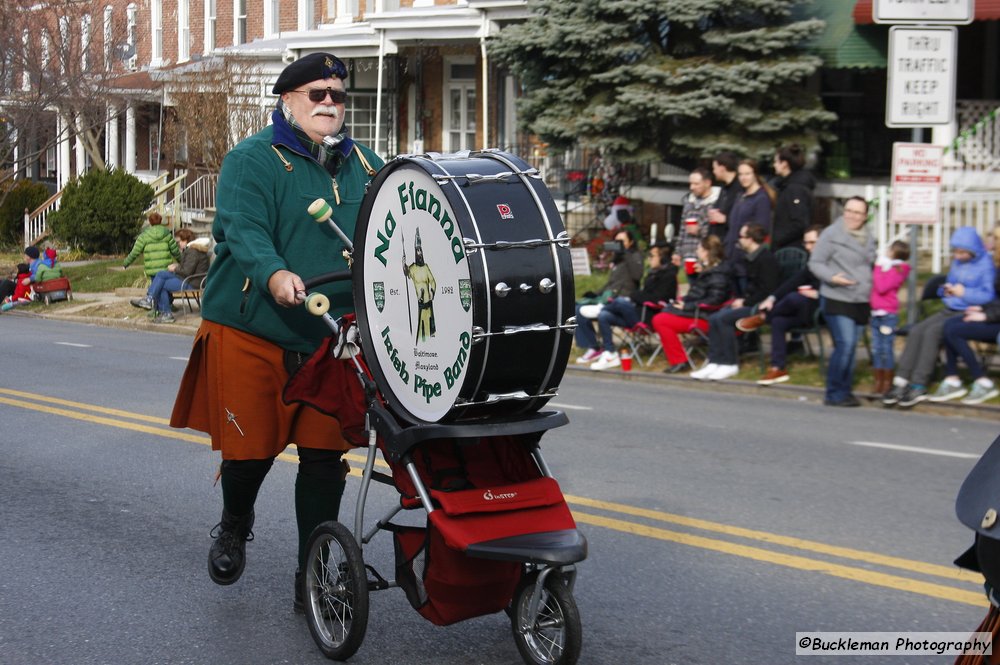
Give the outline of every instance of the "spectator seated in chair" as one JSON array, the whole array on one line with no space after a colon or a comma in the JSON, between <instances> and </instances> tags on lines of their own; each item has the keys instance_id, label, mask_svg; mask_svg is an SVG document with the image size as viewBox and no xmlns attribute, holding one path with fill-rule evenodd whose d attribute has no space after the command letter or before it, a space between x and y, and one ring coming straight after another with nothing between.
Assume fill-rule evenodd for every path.
<instances>
[{"instance_id":1,"label":"spectator seated in chair","mask_svg":"<svg viewBox=\"0 0 1000 665\"><path fill-rule=\"evenodd\" d=\"M1000 390L992 380L987 377L983 364L969 345L969 341L992 343L1000 342L1000 296L982 306L974 305L968 307L962 317L951 317L945 323L942 331L946 354L945 377L929 401L942 402L961 398L963 404L979 404L1000 395ZM990 239L994 265L997 269L993 289L1000 295L1000 225L993 229ZM957 370L957 362L960 357L967 365L972 381L968 389L963 386Z\"/></svg>"},{"instance_id":2,"label":"spectator seated in chair","mask_svg":"<svg viewBox=\"0 0 1000 665\"><path fill-rule=\"evenodd\" d=\"M677 297L677 268L669 261L673 250L667 243L652 246L649 251L650 268L642 287L629 295L613 298L604 303L597 317L597 322L603 346L603 354L591 363L591 369L600 370L620 366L620 361L614 342L612 327L631 328L640 322L644 302L667 302ZM586 319L583 323L578 318L577 335L577 343L589 349L595 349L598 344L591 321Z\"/></svg>"},{"instance_id":3,"label":"spectator seated in chair","mask_svg":"<svg viewBox=\"0 0 1000 665\"><path fill-rule=\"evenodd\" d=\"M173 233L181 252L181 257L179 263L171 263L164 269L155 274L145 297L129 301L134 306L152 311L155 323L171 323L175 321L172 311L171 294L182 288L184 279L192 275L205 273L209 268L208 240L199 241L191 229L181 228Z\"/></svg>"},{"instance_id":4,"label":"spectator seated in chair","mask_svg":"<svg viewBox=\"0 0 1000 665\"><path fill-rule=\"evenodd\" d=\"M742 253L746 270L746 289L743 295L734 299L730 304L709 316L709 334L708 363L704 368L692 372L690 377L701 380L724 380L734 377L739 371L739 349L736 329L734 325L738 320L752 314L756 306L777 287L779 279L779 266L769 248L763 244L768 233L761 224L749 223L739 230L737 252Z\"/></svg>"},{"instance_id":5,"label":"spectator seated in chair","mask_svg":"<svg viewBox=\"0 0 1000 665\"><path fill-rule=\"evenodd\" d=\"M697 317L702 308L717 308L732 297L732 281L728 265L724 261L722 241L715 234L700 239L697 251L698 263L695 268L698 274L684 298L675 302L653 317L652 326L659 336L668 362L667 373L677 373L690 367L689 360L679 336L688 333L695 327L703 331L708 331L708 320Z\"/></svg>"},{"instance_id":6,"label":"spectator seated in chair","mask_svg":"<svg viewBox=\"0 0 1000 665\"><path fill-rule=\"evenodd\" d=\"M586 351L577 359L577 363L587 364L600 360L609 367L619 365L617 352L611 351L602 352L595 337L593 326L605 304L617 297L631 294L639 288L644 270L644 262L634 231L622 228L615 236L615 241L620 243L620 250L616 252L608 280L599 293L587 292L583 299L577 302L575 314L577 322L575 337L577 346ZM605 340L605 345L609 344L612 340Z\"/></svg>"},{"instance_id":7,"label":"spectator seated in chair","mask_svg":"<svg viewBox=\"0 0 1000 665\"><path fill-rule=\"evenodd\" d=\"M782 283L758 305L756 313L736 321L736 329L745 332L753 332L765 325L771 325L771 348L769 368L762 378L756 382L760 385L770 385L787 381L789 377L787 370L788 341L787 334L789 330L812 325L819 303L819 280L805 266ZM806 251L811 252L822 230L821 226L815 225L806 230L803 241Z\"/></svg>"},{"instance_id":8,"label":"spectator seated in chair","mask_svg":"<svg viewBox=\"0 0 1000 665\"><path fill-rule=\"evenodd\" d=\"M943 337L944 326L952 318L962 319L965 312L972 306L983 306L996 298L995 284L996 266L974 227L959 227L953 234L950 242L953 257L946 281L939 291L946 308L920 321L909 330L903 352L899 360L892 388L882 399L883 405L907 408L932 397L928 390L928 383L934 371ZM947 378L933 397L940 401L948 396L955 384Z\"/></svg>"}]
</instances>

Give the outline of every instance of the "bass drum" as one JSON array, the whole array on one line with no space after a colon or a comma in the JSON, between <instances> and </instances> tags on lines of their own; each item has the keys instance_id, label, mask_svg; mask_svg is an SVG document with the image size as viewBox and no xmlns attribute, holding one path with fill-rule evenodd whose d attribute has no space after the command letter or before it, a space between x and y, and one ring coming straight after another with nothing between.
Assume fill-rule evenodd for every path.
<instances>
[{"instance_id":1,"label":"bass drum","mask_svg":"<svg viewBox=\"0 0 1000 665\"><path fill-rule=\"evenodd\" d=\"M403 418L425 423L505 416L537 410L556 394L570 352L574 322L574 288L568 238L557 209L538 172L513 155L495 150L460 154L407 156L390 161L375 177L361 207L354 239L353 291L364 353L385 401Z\"/></svg>"}]
</instances>

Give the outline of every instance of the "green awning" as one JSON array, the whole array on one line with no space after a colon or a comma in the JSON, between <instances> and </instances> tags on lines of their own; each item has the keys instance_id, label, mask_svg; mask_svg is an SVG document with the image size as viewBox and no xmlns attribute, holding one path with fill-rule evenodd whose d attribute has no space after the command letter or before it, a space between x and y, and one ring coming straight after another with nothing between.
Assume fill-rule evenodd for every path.
<instances>
[{"instance_id":1,"label":"green awning","mask_svg":"<svg viewBox=\"0 0 1000 665\"><path fill-rule=\"evenodd\" d=\"M823 58L825 67L836 69L849 68L887 68L888 27L883 25L856 25L853 15L855 0L811 0L796 7L793 13L796 19L811 18L818 18L826 21L826 28L818 37L807 44L808 48Z\"/></svg>"}]
</instances>

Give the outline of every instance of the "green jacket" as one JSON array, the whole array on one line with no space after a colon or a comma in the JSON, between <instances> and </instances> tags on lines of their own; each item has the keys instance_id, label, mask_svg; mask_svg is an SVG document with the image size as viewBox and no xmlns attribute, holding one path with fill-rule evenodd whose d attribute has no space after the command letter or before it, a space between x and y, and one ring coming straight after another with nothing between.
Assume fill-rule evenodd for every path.
<instances>
[{"instance_id":1,"label":"green jacket","mask_svg":"<svg viewBox=\"0 0 1000 665\"><path fill-rule=\"evenodd\" d=\"M373 169L381 168L383 161L367 148L346 139L340 146L347 155L335 179L299 145L287 124L276 111L274 123L234 147L224 159L217 188L217 210L213 226L216 257L210 268L202 303L203 318L259 336L289 350L311 353L331 333L321 319L308 313L304 307L285 308L278 305L268 290L267 281L277 270L288 269L305 280L324 273L347 269L342 243L327 223L316 223L308 212L309 204L321 197L333 208L333 217L348 238L353 238L356 219L370 176L353 147L358 146ZM316 288L331 298L331 315L335 317L354 310L350 281L343 281ZM333 190L336 183L340 199L338 204Z\"/></svg>"},{"instance_id":2,"label":"green jacket","mask_svg":"<svg viewBox=\"0 0 1000 665\"><path fill-rule=\"evenodd\" d=\"M35 282L42 282L48 280L57 279L63 277L64 275L61 265L58 264L54 267L50 267L43 262L38 268L35 274Z\"/></svg>"},{"instance_id":3,"label":"green jacket","mask_svg":"<svg viewBox=\"0 0 1000 665\"><path fill-rule=\"evenodd\" d=\"M158 272L166 269L169 264L180 258L180 249L170 229L161 225L153 225L142 231L137 238L131 251L125 259L123 264L126 269L142 253L144 265L144 273L151 278Z\"/></svg>"}]
</instances>

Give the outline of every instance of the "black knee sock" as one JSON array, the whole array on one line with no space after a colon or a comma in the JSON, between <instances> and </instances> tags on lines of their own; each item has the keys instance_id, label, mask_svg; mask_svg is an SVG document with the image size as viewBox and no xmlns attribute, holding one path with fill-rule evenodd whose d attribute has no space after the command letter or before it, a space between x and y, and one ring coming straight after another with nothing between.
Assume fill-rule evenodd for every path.
<instances>
[{"instance_id":1,"label":"black knee sock","mask_svg":"<svg viewBox=\"0 0 1000 665\"><path fill-rule=\"evenodd\" d=\"M338 519L341 499L346 483L347 467L341 459L341 453L338 452L299 448L300 464L295 486L295 503L299 542L298 567L304 570L307 541L315 527L323 522Z\"/></svg>"},{"instance_id":2,"label":"black knee sock","mask_svg":"<svg viewBox=\"0 0 1000 665\"><path fill-rule=\"evenodd\" d=\"M253 510L259 489L265 477L273 463L273 458L261 460L223 460L222 465L222 472L221 476L224 507L229 514L236 516L244 516Z\"/></svg>"}]
</instances>

